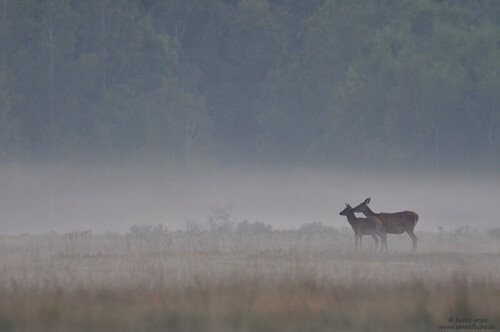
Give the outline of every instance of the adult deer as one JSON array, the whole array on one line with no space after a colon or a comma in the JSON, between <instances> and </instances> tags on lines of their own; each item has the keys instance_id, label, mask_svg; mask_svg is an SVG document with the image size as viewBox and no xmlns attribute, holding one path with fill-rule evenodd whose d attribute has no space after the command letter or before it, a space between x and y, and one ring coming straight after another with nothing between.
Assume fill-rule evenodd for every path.
<instances>
[{"instance_id":1,"label":"adult deer","mask_svg":"<svg viewBox=\"0 0 500 332\"><path fill-rule=\"evenodd\" d=\"M370 202L371 198L367 198L364 202L353 208L353 212L363 213L367 217L378 217L384 226L386 234L401 234L405 232L408 234L413 242L411 252L416 252L417 248L417 237L414 233L414 229L419 218L418 214L411 211L407 211L392 213L375 213L367 206Z\"/></svg>"},{"instance_id":2,"label":"adult deer","mask_svg":"<svg viewBox=\"0 0 500 332\"><path fill-rule=\"evenodd\" d=\"M349 204L346 204L346 208L339 214L347 217L349 223L352 227L355 234L355 247L358 248L358 242L361 249L361 240L363 235L371 235L375 242L375 250L377 250L378 244L378 240L377 236L381 238L382 244L381 251L384 247L384 244L386 248L386 237L384 227L380 219L376 217L357 218Z\"/></svg>"}]
</instances>

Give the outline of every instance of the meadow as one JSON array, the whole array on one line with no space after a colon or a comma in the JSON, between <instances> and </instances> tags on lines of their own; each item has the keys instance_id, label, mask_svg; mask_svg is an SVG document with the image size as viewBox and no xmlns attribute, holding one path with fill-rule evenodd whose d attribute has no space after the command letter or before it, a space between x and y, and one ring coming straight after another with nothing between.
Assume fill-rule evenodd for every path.
<instances>
[{"instance_id":1,"label":"meadow","mask_svg":"<svg viewBox=\"0 0 500 332\"><path fill-rule=\"evenodd\" d=\"M417 254L410 254L411 242L406 234L388 236L388 252L373 252L373 239L364 236L362 249L355 252L352 230L328 227L318 223L307 224L296 230L274 230L262 223L240 223L238 227L216 224L199 227L193 224L183 231L169 231L163 227L133 226L128 233L94 234L91 230L57 234L0 236L0 331L381 331L423 331L447 329L491 329L500 328L500 242L494 233L479 230L459 229L454 231L418 232L419 246Z\"/></svg>"}]
</instances>

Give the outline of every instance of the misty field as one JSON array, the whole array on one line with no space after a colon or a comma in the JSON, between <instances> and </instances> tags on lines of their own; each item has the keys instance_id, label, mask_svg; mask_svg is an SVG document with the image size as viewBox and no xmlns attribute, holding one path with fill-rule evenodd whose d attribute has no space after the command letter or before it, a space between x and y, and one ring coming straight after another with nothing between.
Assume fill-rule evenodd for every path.
<instances>
[{"instance_id":1,"label":"misty field","mask_svg":"<svg viewBox=\"0 0 500 332\"><path fill-rule=\"evenodd\" d=\"M354 251L352 231L310 223L297 230L269 230L263 224L245 224L237 230L200 230L195 227L186 231L169 232L162 227L134 227L126 234L93 234L90 230L63 234L0 236L0 331L90 331L94 330L131 331L249 331L415 330L437 330L442 326L493 327L500 322L500 241L488 232L461 230L454 232L419 232L419 253L410 255L411 242L408 236L388 236L389 252L373 252L373 239L364 237L362 250Z\"/></svg>"}]
</instances>

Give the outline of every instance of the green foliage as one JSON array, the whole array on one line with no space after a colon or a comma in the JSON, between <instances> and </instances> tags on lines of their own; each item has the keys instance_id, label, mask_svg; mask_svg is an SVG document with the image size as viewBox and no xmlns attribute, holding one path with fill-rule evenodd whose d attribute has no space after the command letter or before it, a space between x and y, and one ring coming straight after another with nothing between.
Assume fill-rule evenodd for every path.
<instances>
[{"instance_id":1,"label":"green foliage","mask_svg":"<svg viewBox=\"0 0 500 332\"><path fill-rule=\"evenodd\" d=\"M467 2L422 0L415 1L269 0L168 0L14 1L6 0L0 5L0 149L3 157L26 155L33 157L68 158L98 157L116 161L138 157L158 157L186 162L208 157L249 160L268 159L295 163L300 162L371 167L400 167L440 171L458 165L467 169L497 169L500 164L499 97L500 79L499 6L496 1Z\"/></svg>"}]
</instances>

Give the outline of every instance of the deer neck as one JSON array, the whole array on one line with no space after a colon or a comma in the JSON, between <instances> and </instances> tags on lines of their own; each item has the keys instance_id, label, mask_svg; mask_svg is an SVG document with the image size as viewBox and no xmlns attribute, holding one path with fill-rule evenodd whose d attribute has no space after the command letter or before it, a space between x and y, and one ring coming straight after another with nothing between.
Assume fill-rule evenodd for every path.
<instances>
[{"instance_id":1,"label":"deer neck","mask_svg":"<svg viewBox=\"0 0 500 332\"><path fill-rule=\"evenodd\" d=\"M352 212L349 212L346 216L348 220L348 221L353 227L356 224L357 220L356 216L355 216L354 212L350 211Z\"/></svg>"},{"instance_id":2,"label":"deer neck","mask_svg":"<svg viewBox=\"0 0 500 332\"><path fill-rule=\"evenodd\" d=\"M377 216L378 214L374 212L366 205L366 209L365 213L366 211L365 215L368 216Z\"/></svg>"}]
</instances>

